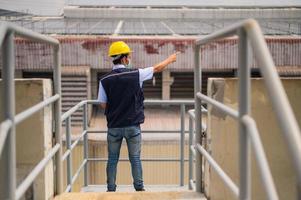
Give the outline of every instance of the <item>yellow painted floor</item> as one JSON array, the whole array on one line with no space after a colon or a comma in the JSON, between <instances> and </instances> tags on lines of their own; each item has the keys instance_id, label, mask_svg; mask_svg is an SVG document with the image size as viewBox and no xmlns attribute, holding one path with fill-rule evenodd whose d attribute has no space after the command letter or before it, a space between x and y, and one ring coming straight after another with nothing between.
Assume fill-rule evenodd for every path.
<instances>
[{"instance_id":1,"label":"yellow painted floor","mask_svg":"<svg viewBox=\"0 0 301 200\"><path fill-rule=\"evenodd\" d=\"M169 192L117 192L111 193L113 192L91 193L65 193L55 198L55 200L158 200L156 199L163 200L184 199L194 199L205 200L207 199L203 197L203 195L193 192L188 191L186 192L182 192L173 191Z\"/></svg>"}]
</instances>

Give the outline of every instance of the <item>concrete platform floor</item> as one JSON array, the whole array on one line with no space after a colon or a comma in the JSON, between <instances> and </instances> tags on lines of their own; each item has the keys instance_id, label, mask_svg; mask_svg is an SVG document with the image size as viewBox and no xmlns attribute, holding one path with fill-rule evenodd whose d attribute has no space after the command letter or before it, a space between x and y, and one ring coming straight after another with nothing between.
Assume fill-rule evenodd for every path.
<instances>
[{"instance_id":1,"label":"concrete platform floor","mask_svg":"<svg viewBox=\"0 0 301 200\"><path fill-rule=\"evenodd\" d=\"M207 200L202 194L191 191L188 190L186 185L185 187L160 185L153 186L149 186L145 187L146 191L144 192L135 192L132 186L119 186L117 192L105 192L105 186L92 186L94 185L83 188L81 193L65 193L55 198L55 200L158 200L172 200L176 199L181 200L186 200L190 199L197 200Z\"/></svg>"}]
</instances>

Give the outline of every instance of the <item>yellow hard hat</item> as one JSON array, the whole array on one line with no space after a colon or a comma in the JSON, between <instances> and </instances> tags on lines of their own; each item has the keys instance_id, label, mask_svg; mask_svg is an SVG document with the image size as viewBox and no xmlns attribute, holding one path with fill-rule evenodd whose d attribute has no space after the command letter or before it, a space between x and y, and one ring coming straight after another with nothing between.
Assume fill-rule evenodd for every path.
<instances>
[{"instance_id":1,"label":"yellow hard hat","mask_svg":"<svg viewBox=\"0 0 301 200\"><path fill-rule=\"evenodd\" d=\"M122 54L127 54L131 52L132 52L128 45L125 42L121 41L116 41L118 42L113 42L111 45L109 49L109 53L108 53L110 57Z\"/></svg>"}]
</instances>

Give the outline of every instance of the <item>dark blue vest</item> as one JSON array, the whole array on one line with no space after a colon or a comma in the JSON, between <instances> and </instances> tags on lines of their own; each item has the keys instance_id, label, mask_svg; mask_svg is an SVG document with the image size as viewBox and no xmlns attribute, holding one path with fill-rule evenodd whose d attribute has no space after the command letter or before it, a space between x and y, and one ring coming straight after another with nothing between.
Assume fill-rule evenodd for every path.
<instances>
[{"instance_id":1,"label":"dark blue vest","mask_svg":"<svg viewBox=\"0 0 301 200\"><path fill-rule=\"evenodd\" d=\"M132 70L125 68L121 68L113 70L108 74L101 79L102 86L103 86L107 96L107 101L105 113L107 120L107 124L108 128L112 128L125 127L129 126L138 125L144 122L144 104L143 106L144 97L143 92L140 86L139 79L139 70Z\"/></svg>"}]
</instances>

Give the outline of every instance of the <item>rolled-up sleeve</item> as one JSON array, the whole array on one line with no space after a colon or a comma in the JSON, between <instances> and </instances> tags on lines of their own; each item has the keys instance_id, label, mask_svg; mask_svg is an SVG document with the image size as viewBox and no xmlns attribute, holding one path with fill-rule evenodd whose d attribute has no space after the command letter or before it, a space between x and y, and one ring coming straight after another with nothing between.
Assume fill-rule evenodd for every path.
<instances>
[{"instance_id":1,"label":"rolled-up sleeve","mask_svg":"<svg viewBox=\"0 0 301 200\"><path fill-rule=\"evenodd\" d=\"M144 81L154 78L153 77L154 68L152 67L146 67L148 68L139 69L139 77L140 87L142 87Z\"/></svg>"},{"instance_id":2,"label":"rolled-up sleeve","mask_svg":"<svg viewBox=\"0 0 301 200\"><path fill-rule=\"evenodd\" d=\"M105 91L102 85L101 80L99 83L98 100L97 98L98 101L103 103L107 103L107 96Z\"/></svg>"}]
</instances>

